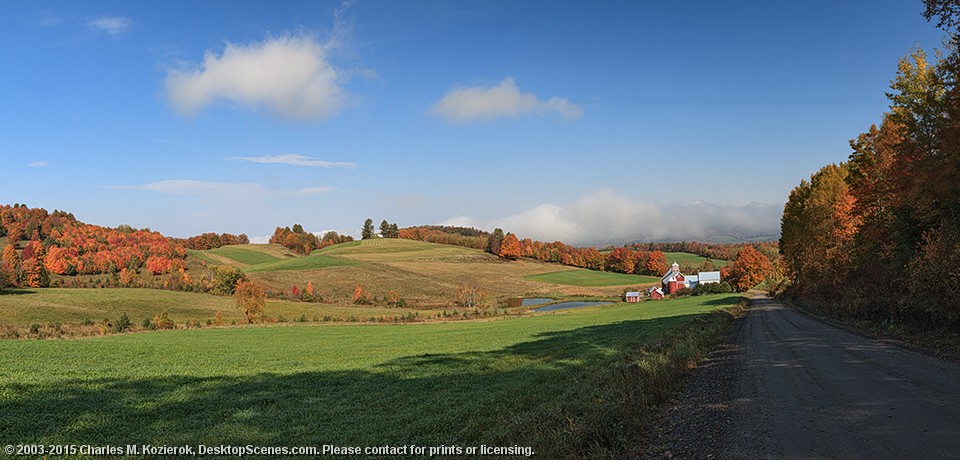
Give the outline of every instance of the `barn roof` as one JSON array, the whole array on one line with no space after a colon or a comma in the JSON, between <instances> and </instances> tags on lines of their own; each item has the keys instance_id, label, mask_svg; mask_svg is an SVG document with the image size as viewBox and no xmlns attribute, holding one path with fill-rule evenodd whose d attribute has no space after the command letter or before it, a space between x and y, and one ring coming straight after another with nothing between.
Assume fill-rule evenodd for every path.
<instances>
[{"instance_id":1,"label":"barn roof","mask_svg":"<svg viewBox=\"0 0 960 460\"><path fill-rule=\"evenodd\" d=\"M625 296L628 297L638 297L640 296L640 292L638 291L636 292L626 292Z\"/></svg>"},{"instance_id":2,"label":"barn roof","mask_svg":"<svg viewBox=\"0 0 960 460\"><path fill-rule=\"evenodd\" d=\"M708 281L720 281L721 277L719 271L711 271L707 272L699 272L699 282Z\"/></svg>"},{"instance_id":3,"label":"barn roof","mask_svg":"<svg viewBox=\"0 0 960 460\"><path fill-rule=\"evenodd\" d=\"M698 282L698 275L685 275L685 280L689 282L694 283Z\"/></svg>"}]
</instances>

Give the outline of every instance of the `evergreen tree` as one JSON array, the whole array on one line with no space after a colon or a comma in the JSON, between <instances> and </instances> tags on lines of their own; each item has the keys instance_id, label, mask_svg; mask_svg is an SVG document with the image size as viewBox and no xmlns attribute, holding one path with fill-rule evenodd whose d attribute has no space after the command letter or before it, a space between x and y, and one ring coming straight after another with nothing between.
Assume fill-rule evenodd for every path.
<instances>
[{"instance_id":1,"label":"evergreen tree","mask_svg":"<svg viewBox=\"0 0 960 460\"><path fill-rule=\"evenodd\" d=\"M362 229L361 236L364 240L373 238L374 234L374 228L372 219L368 218L364 223Z\"/></svg>"},{"instance_id":2,"label":"evergreen tree","mask_svg":"<svg viewBox=\"0 0 960 460\"><path fill-rule=\"evenodd\" d=\"M493 233L492 232L488 238L486 251L499 256L500 251L500 247L505 236L503 230L499 228L496 228Z\"/></svg>"}]
</instances>

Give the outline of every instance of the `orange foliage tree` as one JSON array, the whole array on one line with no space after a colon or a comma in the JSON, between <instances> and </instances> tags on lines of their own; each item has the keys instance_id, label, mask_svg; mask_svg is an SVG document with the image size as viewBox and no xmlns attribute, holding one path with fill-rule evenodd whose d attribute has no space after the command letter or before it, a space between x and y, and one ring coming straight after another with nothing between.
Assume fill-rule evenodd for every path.
<instances>
[{"instance_id":1,"label":"orange foliage tree","mask_svg":"<svg viewBox=\"0 0 960 460\"><path fill-rule=\"evenodd\" d=\"M508 233L501 242L500 246L499 255L500 258L514 260L523 256L521 245L517 237L512 233Z\"/></svg>"},{"instance_id":2,"label":"orange foliage tree","mask_svg":"<svg viewBox=\"0 0 960 460\"><path fill-rule=\"evenodd\" d=\"M721 270L721 277L727 280L739 291L746 291L756 286L769 276L773 274L774 268L769 259L751 246L746 246L741 250L739 255L733 263Z\"/></svg>"},{"instance_id":3,"label":"orange foliage tree","mask_svg":"<svg viewBox=\"0 0 960 460\"><path fill-rule=\"evenodd\" d=\"M246 316L248 323L253 324L262 314L266 299L265 290L260 284L255 281L239 280L236 285L235 293L236 305L238 309Z\"/></svg>"}]
</instances>

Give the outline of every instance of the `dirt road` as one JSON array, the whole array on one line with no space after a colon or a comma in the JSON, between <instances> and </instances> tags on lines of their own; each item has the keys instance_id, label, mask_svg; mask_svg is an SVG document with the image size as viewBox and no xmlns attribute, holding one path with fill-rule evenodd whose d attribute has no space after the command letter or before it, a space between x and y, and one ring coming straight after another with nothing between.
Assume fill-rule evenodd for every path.
<instances>
[{"instance_id":1,"label":"dirt road","mask_svg":"<svg viewBox=\"0 0 960 460\"><path fill-rule=\"evenodd\" d=\"M753 299L750 312L743 318L727 344L698 369L687 391L651 432L654 447L641 454L645 457L727 458L960 458L960 365L845 332L798 313L764 296Z\"/></svg>"}]
</instances>

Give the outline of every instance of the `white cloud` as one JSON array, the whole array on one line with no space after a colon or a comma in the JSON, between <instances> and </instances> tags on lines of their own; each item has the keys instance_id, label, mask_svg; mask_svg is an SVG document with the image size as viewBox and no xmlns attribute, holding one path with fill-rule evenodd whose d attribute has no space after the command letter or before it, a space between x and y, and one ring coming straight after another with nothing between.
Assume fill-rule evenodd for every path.
<instances>
[{"instance_id":1,"label":"white cloud","mask_svg":"<svg viewBox=\"0 0 960 460\"><path fill-rule=\"evenodd\" d=\"M579 119L582 115L581 107L564 98L552 97L548 100L542 100L530 92L522 93L512 78L506 78L497 86L486 88L477 86L455 89L449 92L431 108L431 112L451 122L489 121L499 118L513 118L526 115L554 113L571 120Z\"/></svg>"},{"instance_id":2,"label":"white cloud","mask_svg":"<svg viewBox=\"0 0 960 460\"><path fill-rule=\"evenodd\" d=\"M735 236L774 236L779 234L779 222L782 212L782 205L719 206L699 202L666 206L657 203L627 199L611 190L603 190L587 195L567 205L543 204L516 214L486 221L477 220L466 216L456 216L439 223L443 225L469 226L490 230L497 227L527 237L543 241L560 241L575 245L585 245L666 240L700 240L728 235Z\"/></svg>"},{"instance_id":3,"label":"white cloud","mask_svg":"<svg viewBox=\"0 0 960 460\"><path fill-rule=\"evenodd\" d=\"M190 180L165 180L139 185L110 185L105 188L121 190L138 190L149 191L167 194L177 194L222 195L237 195L260 194L266 190L260 185L255 183L230 183Z\"/></svg>"},{"instance_id":4,"label":"white cloud","mask_svg":"<svg viewBox=\"0 0 960 460\"><path fill-rule=\"evenodd\" d=\"M35 162L28 163L28 165L26 166L33 167L45 167L49 165L50 164L46 161L33 161Z\"/></svg>"},{"instance_id":5,"label":"white cloud","mask_svg":"<svg viewBox=\"0 0 960 460\"><path fill-rule=\"evenodd\" d=\"M312 38L305 37L284 37L246 45L227 44L222 54L207 52L201 65L195 69L176 69L168 71L165 82L168 99L181 114L193 114L221 99L245 106L265 108L283 118L299 120L317 120L326 118L339 112L344 102L340 72L329 63L328 53L330 45L321 44Z\"/></svg>"},{"instance_id":6,"label":"white cloud","mask_svg":"<svg viewBox=\"0 0 960 460\"><path fill-rule=\"evenodd\" d=\"M133 27L134 23L130 18L117 16L106 16L94 19L87 22L88 28L96 32L102 32L116 38L122 35Z\"/></svg>"},{"instance_id":7,"label":"white cloud","mask_svg":"<svg viewBox=\"0 0 960 460\"><path fill-rule=\"evenodd\" d=\"M168 194L244 197L259 197L305 195L319 194L332 192L336 188L329 186L320 186L304 188L294 191L288 191L268 189L257 183L238 183L186 180L165 180L139 185L110 185L105 188L119 190L139 190Z\"/></svg>"},{"instance_id":8,"label":"white cloud","mask_svg":"<svg viewBox=\"0 0 960 460\"><path fill-rule=\"evenodd\" d=\"M296 166L330 168L355 168L357 164L348 162L332 162L297 154L282 154L275 155L244 157L229 157L233 160L256 163L273 164L283 164Z\"/></svg>"},{"instance_id":9,"label":"white cloud","mask_svg":"<svg viewBox=\"0 0 960 460\"><path fill-rule=\"evenodd\" d=\"M268 244L270 239L273 235L267 235L265 236L257 236L251 237L249 238L251 243L254 244Z\"/></svg>"}]
</instances>

